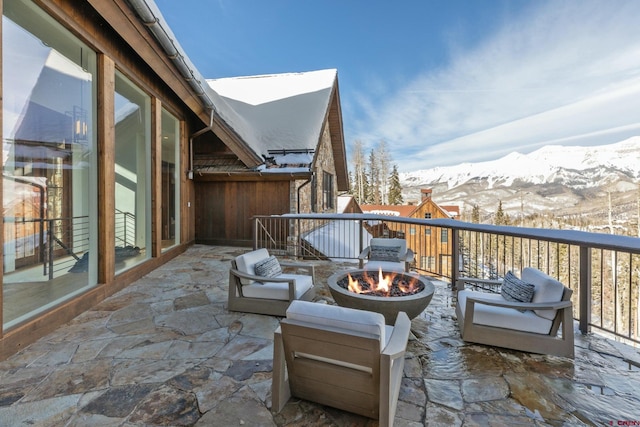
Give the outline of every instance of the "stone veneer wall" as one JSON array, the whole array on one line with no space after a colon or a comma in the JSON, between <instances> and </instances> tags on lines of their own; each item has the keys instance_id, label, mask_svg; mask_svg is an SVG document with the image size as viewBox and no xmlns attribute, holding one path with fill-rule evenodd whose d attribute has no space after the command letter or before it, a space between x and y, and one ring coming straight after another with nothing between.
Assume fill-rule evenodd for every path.
<instances>
[{"instance_id":1,"label":"stone veneer wall","mask_svg":"<svg viewBox=\"0 0 640 427\"><path fill-rule=\"evenodd\" d=\"M305 184L300 193L300 201L301 213L311 213L311 199L312 191L316 191L316 212L335 212L335 208L328 210L322 210L323 171L334 175L334 187L333 191L334 199L334 207L337 206L337 196L335 163L334 163L329 126L328 122L325 123L321 141L316 158L316 163L312 166L316 179L316 185L314 189L311 183ZM298 188L307 181L298 180L292 183L290 194L290 213L297 213L298 203L297 204Z\"/></svg>"},{"instance_id":2,"label":"stone veneer wall","mask_svg":"<svg viewBox=\"0 0 640 427\"><path fill-rule=\"evenodd\" d=\"M302 180L292 181L290 185L290 213L297 213L298 205L298 192L300 195L300 213L311 213L312 190L316 192L316 212L335 212L335 208L330 210L322 210L323 171L334 175L334 186L333 190L334 200L334 207L337 206L337 193L335 171L335 167L331 142L331 137L328 122L325 122L324 128L315 163L312 167L316 178L316 184L314 189L313 183ZM287 251L289 256L298 256L299 245L294 236L299 236L307 230L305 229L297 230L297 225L292 224L289 234ZM317 225L310 222L302 222L302 227L306 226L310 228ZM297 190L303 186L299 193Z\"/></svg>"}]
</instances>

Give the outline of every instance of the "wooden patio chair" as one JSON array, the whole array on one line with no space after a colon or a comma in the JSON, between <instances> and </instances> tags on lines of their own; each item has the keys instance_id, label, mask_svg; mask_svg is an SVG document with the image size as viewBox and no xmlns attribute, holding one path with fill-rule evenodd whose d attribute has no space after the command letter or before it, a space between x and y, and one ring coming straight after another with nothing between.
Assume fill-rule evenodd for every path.
<instances>
[{"instance_id":1,"label":"wooden patio chair","mask_svg":"<svg viewBox=\"0 0 640 427\"><path fill-rule=\"evenodd\" d=\"M372 238L369 243L369 246L365 248L359 256L359 269L376 270L381 269L384 271L402 271L409 272L414 258L414 254L412 250L407 247L407 243L405 239L397 238Z\"/></svg>"},{"instance_id":2,"label":"wooden patio chair","mask_svg":"<svg viewBox=\"0 0 640 427\"><path fill-rule=\"evenodd\" d=\"M313 265L279 260L269 254L268 249L258 249L239 256L232 260L229 275L228 304L228 310L235 311L272 315L284 317L291 301L298 300L311 301L315 296L314 284L315 272ZM294 270L294 274L282 272L282 268Z\"/></svg>"},{"instance_id":3,"label":"wooden patio chair","mask_svg":"<svg viewBox=\"0 0 640 427\"><path fill-rule=\"evenodd\" d=\"M294 301L289 307L287 314L274 334L274 363L272 386L272 412L279 413L291 396L315 402L378 420L380 426L392 426L395 415L400 386L403 374L404 358L410 330L410 320L404 312L399 312L394 326L386 326L384 317L378 313L325 304Z\"/></svg>"},{"instance_id":4,"label":"wooden patio chair","mask_svg":"<svg viewBox=\"0 0 640 427\"><path fill-rule=\"evenodd\" d=\"M522 282L533 285L531 302L510 301L504 297L505 282L466 278L459 279L458 284L463 282L501 285L501 293L490 293L463 289L458 291L456 309L462 340L467 341L528 352L561 356L574 358L574 332L571 296L573 291L555 279L536 269L527 267L522 271Z\"/></svg>"}]
</instances>

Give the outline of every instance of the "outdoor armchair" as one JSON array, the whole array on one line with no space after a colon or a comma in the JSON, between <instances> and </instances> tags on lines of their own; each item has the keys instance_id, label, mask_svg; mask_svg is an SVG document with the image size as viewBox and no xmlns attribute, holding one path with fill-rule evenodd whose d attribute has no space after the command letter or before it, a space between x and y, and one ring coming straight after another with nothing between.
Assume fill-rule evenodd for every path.
<instances>
[{"instance_id":1,"label":"outdoor armchair","mask_svg":"<svg viewBox=\"0 0 640 427\"><path fill-rule=\"evenodd\" d=\"M319 403L378 420L380 426L392 426L394 420L404 365L404 358L410 330L410 321L404 312L399 312L394 326L385 325L385 318L378 313L325 304L294 301L290 306L287 314L274 334L274 352L272 388L272 412L279 413L291 396Z\"/></svg>"},{"instance_id":2,"label":"outdoor armchair","mask_svg":"<svg viewBox=\"0 0 640 427\"><path fill-rule=\"evenodd\" d=\"M359 269L376 270L381 269L384 271L409 271L414 258L414 254L412 250L407 247L407 243L405 239L397 238L372 238L369 243L369 246L365 248L359 256Z\"/></svg>"},{"instance_id":3,"label":"outdoor armchair","mask_svg":"<svg viewBox=\"0 0 640 427\"><path fill-rule=\"evenodd\" d=\"M466 341L529 352L562 356L574 358L574 329L571 297L572 291L557 280L536 269L528 267L523 270L521 280L506 277L503 281L492 282L501 286L501 293L490 293L464 289L458 291L456 309L462 339ZM470 278L461 278L458 283L475 281ZM478 280L484 285L492 281ZM521 303L518 299L529 300Z\"/></svg>"},{"instance_id":4,"label":"outdoor armchair","mask_svg":"<svg viewBox=\"0 0 640 427\"><path fill-rule=\"evenodd\" d=\"M315 271L313 265L279 260L265 249L258 249L239 256L232 260L229 275L228 310L280 316L285 316L289 304L295 300L312 300L315 296L314 281ZM295 273L282 273L282 267L295 271Z\"/></svg>"}]
</instances>

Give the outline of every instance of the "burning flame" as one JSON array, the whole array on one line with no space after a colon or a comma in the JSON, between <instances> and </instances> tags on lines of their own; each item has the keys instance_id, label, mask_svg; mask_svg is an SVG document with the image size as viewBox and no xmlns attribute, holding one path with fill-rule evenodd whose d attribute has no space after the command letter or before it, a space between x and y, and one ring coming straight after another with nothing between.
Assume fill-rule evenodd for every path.
<instances>
[{"instance_id":1,"label":"burning flame","mask_svg":"<svg viewBox=\"0 0 640 427\"><path fill-rule=\"evenodd\" d=\"M391 290L395 279L398 273L390 273L384 274L381 268L379 268L377 276L369 276L365 270L362 274L362 282L358 279L354 279L348 272L348 291L356 293L365 294L374 293L385 296L391 296ZM407 276L403 275L396 283L399 290L404 294L413 294L418 290L417 281L414 277L407 280Z\"/></svg>"}]
</instances>

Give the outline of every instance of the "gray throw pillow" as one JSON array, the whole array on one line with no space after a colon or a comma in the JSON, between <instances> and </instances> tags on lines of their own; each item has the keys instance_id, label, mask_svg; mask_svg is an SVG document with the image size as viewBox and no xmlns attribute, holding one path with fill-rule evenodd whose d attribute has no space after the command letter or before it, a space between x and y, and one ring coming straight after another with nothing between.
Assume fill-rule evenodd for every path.
<instances>
[{"instance_id":1,"label":"gray throw pillow","mask_svg":"<svg viewBox=\"0 0 640 427\"><path fill-rule=\"evenodd\" d=\"M370 259L378 261L400 262L400 254L401 246L382 246L372 245L370 249Z\"/></svg>"},{"instance_id":2,"label":"gray throw pillow","mask_svg":"<svg viewBox=\"0 0 640 427\"><path fill-rule=\"evenodd\" d=\"M504 277L501 289L501 294L504 299L508 301L528 303L532 301L535 289L535 286L522 280L517 277L510 271Z\"/></svg>"},{"instance_id":3,"label":"gray throw pillow","mask_svg":"<svg viewBox=\"0 0 640 427\"><path fill-rule=\"evenodd\" d=\"M254 267L255 275L263 277L276 277L282 273L281 267L276 257L272 255L267 258L257 262Z\"/></svg>"}]
</instances>

